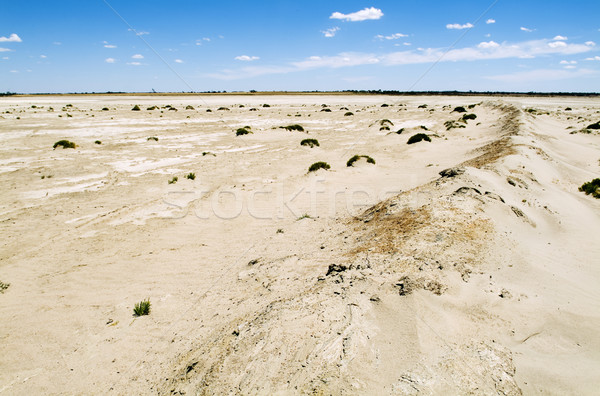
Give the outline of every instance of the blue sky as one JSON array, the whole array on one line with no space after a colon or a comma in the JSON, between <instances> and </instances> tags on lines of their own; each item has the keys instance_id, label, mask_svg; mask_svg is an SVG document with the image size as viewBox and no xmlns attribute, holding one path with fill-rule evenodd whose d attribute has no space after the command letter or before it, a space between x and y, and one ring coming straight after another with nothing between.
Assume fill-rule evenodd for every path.
<instances>
[{"instance_id":1,"label":"blue sky","mask_svg":"<svg viewBox=\"0 0 600 396\"><path fill-rule=\"evenodd\" d=\"M69 0L19 1L2 0L0 18L0 92L51 92L160 91L333 90L356 89L427 90L575 91L600 92L600 1L529 0L443 1L402 0L390 1L242 1Z\"/></svg>"}]
</instances>

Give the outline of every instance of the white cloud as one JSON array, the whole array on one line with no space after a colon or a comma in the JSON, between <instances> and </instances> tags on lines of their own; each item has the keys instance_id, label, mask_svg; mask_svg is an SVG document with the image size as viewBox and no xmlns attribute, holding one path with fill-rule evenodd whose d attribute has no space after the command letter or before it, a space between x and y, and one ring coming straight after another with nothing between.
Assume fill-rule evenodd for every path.
<instances>
[{"instance_id":1,"label":"white cloud","mask_svg":"<svg viewBox=\"0 0 600 396\"><path fill-rule=\"evenodd\" d=\"M565 65L573 64L577 64L577 61L573 60L571 61L563 60L559 62L560 64Z\"/></svg>"},{"instance_id":2,"label":"white cloud","mask_svg":"<svg viewBox=\"0 0 600 396\"><path fill-rule=\"evenodd\" d=\"M595 46L596 44L596 43L592 41L589 41L585 42L585 45L590 46Z\"/></svg>"},{"instance_id":3,"label":"white cloud","mask_svg":"<svg viewBox=\"0 0 600 396\"><path fill-rule=\"evenodd\" d=\"M394 40L405 37L408 37L408 35L399 33L397 33L387 36L381 35L377 35L374 37L380 40Z\"/></svg>"},{"instance_id":4,"label":"white cloud","mask_svg":"<svg viewBox=\"0 0 600 396\"><path fill-rule=\"evenodd\" d=\"M336 32L340 30L340 28L338 27L334 27L323 31L320 32L323 33L324 37L329 37L327 38L333 37L335 36Z\"/></svg>"},{"instance_id":5,"label":"white cloud","mask_svg":"<svg viewBox=\"0 0 600 396\"><path fill-rule=\"evenodd\" d=\"M19 73L19 71L17 70L10 70L10 73Z\"/></svg>"},{"instance_id":6,"label":"white cloud","mask_svg":"<svg viewBox=\"0 0 600 396\"><path fill-rule=\"evenodd\" d=\"M234 58L235 60L246 61L252 61L260 59L258 56L254 56L242 55L241 56L237 56Z\"/></svg>"},{"instance_id":7,"label":"white cloud","mask_svg":"<svg viewBox=\"0 0 600 396\"><path fill-rule=\"evenodd\" d=\"M144 59L144 56L140 54L135 54L130 58L135 59Z\"/></svg>"},{"instance_id":8,"label":"white cloud","mask_svg":"<svg viewBox=\"0 0 600 396\"><path fill-rule=\"evenodd\" d=\"M53 45L62 45L62 43L57 41L53 42Z\"/></svg>"},{"instance_id":9,"label":"white cloud","mask_svg":"<svg viewBox=\"0 0 600 396\"><path fill-rule=\"evenodd\" d=\"M548 81L581 77L598 73L599 72L587 69L581 69L576 71L545 69L537 69L539 70L534 70L509 74L499 75L486 77L487 79L511 83L526 83L534 81Z\"/></svg>"},{"instance_id":10,"label":"white cloud","mask_svg":"<svg viewBox=\"0 0 600 396\"><path fill-rule=\"evenodd\" d=\"M600 61L600 56L595 56L593 57L585 58L586 61Z\"/></svg>"},{"instance_id":11,"label":"white cloud","mask_svg":"<svg viewBox=\"0 0 600 396\"><path fill-rule=\"evenodd\" d=\"M532 32L535 30L524 27L520 27L521 32L522 31L528 32Z\"/></svg>"},{"instance_id":12,"label":"white cloud","mask_svg":"<svg viewBox=\"0 0 600 396\"><path fill-rule=\"evenodd\" d=\"M344 14L339 12L333 12L329 19L338 19L355 22L355 21L374 20L378 20L384 15L382 11L373 7L371 7L352 13L348 14Z\"/></svg>"},{"instance_id":13,"label":"white cloud","mask_svg":"<svg viewBox=\"0 0 600 396\"><path fill-rule=\"evenodd\" d=\"M548 46L551 48L555 48L566 47L567 45L568 44L562 41L555 41L553 42L548 43Z\"/></svg>"},{"instance_id":14,"label":"white cloud","mask_svg":"<svg viewBox=\"0 0 600 396\"><path fill-rule=\"evenodd\" d=\"M149 32L145 31L137 31L133 29L129 28L131 29L128 29L128 31L132 31L137 35L139 36L151 34Z\"/></svg>"},{"instance_id":15,"label":"white cloud","mask_svg":"<svg viewBox=\"0 0 600 396\"><path fill-rule=\"evenodd\" d=\"M486 24L493 24L497 21L495 20L490 18L490 20L489 18L486 22Z\"/></svg>"},{"instance_id":16,"label":"white cloud","mask_svg":"<svg viewBox=\"0 0 600 396\"><path fill-rule=\"evenodd\" d=\"M40 54L40 58L44 59L48 57L47 56L42 54L41 56Z\"/></svg>"},{"instance_id":17,"label":"white cloud","mask_svg":"<svg viewBox=\"0 0 600 396\"><path fill-rule=\"evenodd\" d=\"M564 67L566 69L576 69L576 66L574 65L569 65Z\"/></svg>"},{"instance_id":18,"label":"white cloud","mask_svg":"<svg viewBox=\"0 0 600 396\"><path fill-rule=\"evenodd\" d=\"M477 47L480 48L485 49L492 48L496 48L500 46L501 45L493 41L488 41L490 42L483 42L479 43Z\"/></svg>"},{"instance_id":19,"label":"white cloud","mask_svg":"<svg viewBox=\"0 0 600 396\"><path fill-rule=\"evenodd\" d=\"M565 36L558 35L554 37L553 40L558 41L565 41L569 39Z\"/></svg>"},{"instance_id":20,"label":"white cloud","mask_svg":"<svg viewBox=\"0 0 600 396\"><path fill-rule=\"evenodd\" d=\"M0 52L9 52L13 51L11 49L5 48L0 47Z\"/></svg>"},{"instance_id":21,"label":"white cloud","mask_svg":"<svg viewBox=\"0 0 600 396\"><path fill-rule=\"evenodd\" d=\"M2 57L3 60L7 60L10 58L7 56Z\"/></svg>"},{"instance_id":22,"label":"white cloud","mask_svg":"<svg viewBox=\"0 0 600 396\"><path fill-rule=\"evenodd\" d=\"M106 48L113 49L118 47L116 45L106 44L105 43L104 48Z\"/></svg>"},{"instance_id":23,"label":"white cloud","mask_svg":"<svg viewBox=\"0 0 600 396\"><path fill-rule=\"evenodd\" d=\"M113 58L106 58L105 61L107 63L111 63L111 64L116 62L117 61Z\"/></svg>"},{"instance_id":24,"label":"white cloud","mask_svg":"<svg viewBox=\"0 0 600 396\"><path fill-rule=\"evenodd\" d=\"M312 56L302 61L296 62L292 62L292 65L301 70L311 69L323 67L336 68L369 64L376 64L380 62L380 59L374 55L370 54L354 53L347 52L345 53L341 53L335 56L328 56L324 57Z\"/></svg>"},{"instance_id":25,"label":"white cloud","mask_svg":"<svg viewBox=\"0 0 600 396\"><path fill-rule=\"evenodd\" d=\"M129 65L138 66L142 64L139 62L128 62L127 65Z\"/></svg>"},{"instance_id":26,"label":"white cloud","mask_svg":"<svg viewBox=\"0 0 600 396\"><path fill-rule=\"evenodd\" d=\"M22 40L17 34L13 33L8 37L0 37L0 42L22 42Z\"/></svg>"},{"instance_id":27,"label":"white cloud","mask_svg":"<svg viewBox=\"0 0 600 396\"><path fill-rule=\"evenodd\" d=\"M457 29L459 30L464 29L471 28L474 26L470 23L462 24L454 23L456 24L447 24L446 27L448 29Z\"/></svg>"},{"instance_id":28,"label":"white cloud","mask_svg":"<svg viewBox=\"0 0 600 396\"><path fill-rule=\"evenodd\" d=\"M180 63L178 64L184 63L184 61L180 59L175 59L174 62L176 63Z\"/></svg>"}]
</instances>

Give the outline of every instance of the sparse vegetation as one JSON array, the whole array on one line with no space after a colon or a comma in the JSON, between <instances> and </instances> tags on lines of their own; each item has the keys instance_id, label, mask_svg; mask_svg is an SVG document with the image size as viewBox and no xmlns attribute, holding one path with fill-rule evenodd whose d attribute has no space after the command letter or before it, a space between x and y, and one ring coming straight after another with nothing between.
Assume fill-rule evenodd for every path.
<instances>
[{"instance_id":1,"label":"sparse vegetation","mask_svg":"<svg viewBox=\"0 0 600 396\"><path fill-rule=\"evenodd\" d=\"M230 109L226 107L220 107L216 110L221 111L229 111Z\"/></svg>"},{"instance_id":2,"label":"sparse vegetation","mask_svg":"<svg viewBox=\"0 0 600 396\"><path fill-rule=\"evenodd\" d=\"M243 128L238 128L236 131L236 136L239 136L243 135L252 134L253 132L248 129L247 128L249 127L245 127Z\"/></svg>"},{"instance_id":3,"label":"sparse vegetation","mask_svg":"<svg viewBox=\"0 0 600 396\"><path fill-rule=\"evenodd\" d=\"M392 126L394 125L393 122L392 122L388 119L383 119L381 120L380 121L380 125L390 124Z\"/></svg>"},{"instance_id":4,"label":"sparse vegetation","mask_svg":"<svg viewBox=\"0 0 600 396\"><path fill-rule=\"evenodd\" d=\"M580 188L579 186L579 191L583 192L587 195L592 195L592 197L600 199L600 178L596 178L589 182L584 183Z\"/></svg>"},{"instance_id":5,"label":"sparse vegetation","mask_svg":"<svg viewBox=\"0 0 600 396\"><path fill-rule=\"evenodd\" d=\"M152 111L158 109L158 107L156 106L151 106L147 108L147 111Z\"/></svg>"},{"instance_id":6,"label":"sparse vegetation","mask_svg":"<svg viewBox=\"0 0 600 396\"><path fill-rule=\"evenodd\" d=\"M137 105L135 105L132 109L132 111L139 111L141 110L139 106Z\"/></svg>"},{"instance_id":7,"label":"sparse vegetation","mask_svg":"<svg viewBox=\"0 0 600 396\"><path fill-rule=\"evenodd\" d=\"M462 106L458 106L454 108L452 112L466 113L468 111Z\"/></svg>"},{"instance_id":8,"label":"sparse vegetation","mask_svg":"<svg viewBox=\"0 0 600 396\"><path fill-rule=\"evenodd\" d=\"M159 140L158 137L152 136L153 137L148 137L147 140L148 141L152 140L157 141Z\"/></svg>"},{"instance_id":9,"label":"sparse vegetation","mask_svg":"<svg viewBox=\"0 0 600 396\"><path fill-rule=\"evenodd\" d=\"M419 105L418 108L427 108L428 107L427 104L421 104L423 105Z\"/></svg>"},{"instance_id":10,"label":"sparse vegetation","mask_svg":"<svg viewBox=\"0 0 600 396\"><path fill-rule=\"evenodd\" d=\"M105 107L104 108L103 106L102 111L109 111L109 108Z\"/></svg>"},{"instance_id":11,"label":"sparse vegetation","mask_svg":"<svg viewBox=\"0 0 600 396\"><path fill-rule=\"evenodd\" d=\"M378 129L381 131L389 131L390 129L390 127L386 125L382 126Z\"/></svg>"},{"instance_id":12,"label":"sparse vegetation","mask_svg":"<svg viewBox=\"0 0 600 396\"><path fill-rule=\"evenodd\" d=\"M174 184L178 181L178 177L176 176L175 176L170 180L169 179L168 184Z\"/></svg>"},{"instance_id":13,"label":"sparse vegetation","mask_svg":"<svg viewBox=\"0 0 600 396\"><path fill-rule=\"evenodd\" d=\"M381 107L389 107L389 105L384 103L384 104L381 105Z\"/></svg>"},{"instance_id":14,"label":"sparse vegetation","mask_svg":"<svg viewBox=\"0 0 600 396\"><path fill-rule=\"evenodd\" d=\"M352 116L355 114L351 112L347 112L343 115L346 116Z\"/></svg>"},{"instance_id":15,"label":"sparse vegetation","mask_svg":"<svg viewBox=\"0 0 600 396\"><path fill-rule=\"evenodd\" d=\"M366 159L367 163L374 164L375 164L375 160L371 157L367 155L354 155L354 156L350 158L347 162L347 167L351 167L357 161L362 158Z\"/></svg>"},{"instance_id":16,"label":"sparse vegetation","mask_svg":"<svg viewBox=\"0 0 600 396\"><path fill-rule=\"evenodd\" d=\"M451 120L444 122L444 126L446 127L446 130L450 130L454 128L465 128L467 127L463 124L456 121Z\"/></svg>"},{"instance_id":17,"label":"sparse vegetation","mask_svg":"<svg viewBox=\"0 0 600 396\"><path fill-rule=\"evenodd\" d=\"M263 104L262 107L267 108L272 107L268 104Z\"/></svg>"},{"instance_id":18,"label":"sparse vegetation","mask_svg":"<svg viewBox=\"0 0 600 396\"><path fill-rule=\"evenodd\" d=\"M469 114L464 114L461 118L460 120L466 122L468 121L466 120L473 120L477 118L477 116L475 114L471 113Z\"/></svg>"},{"instance_id":19,"label":"sparse vegetation","mask_svg":"<svg viewBox=\"0 0 600 396\"><path fill-rule=\"evenodd\" d=\"M318 170L321 169L329 170L331 167L328 163L320 161L314 163L309 167L308 172L313 172Z\"/></svg>"},{"instance_id":20,"label":"sparse vegetation","mask_svg":"<svg viewBox=\"0 0 600 396\"><path fill-rule=\"evenodd\" d=\"M5 283L1 281L0 282L0 294L3 294L6 289L9 289L7 288L11 285L9 283Z\"/></svg>"},{"instance_id":21,"label":"sparse vegetation","mask_svg":"<svg viewBox=\"0 0 600 396\"><path fill-rule=\"evenodd\" d=\"M196 176L195 173L190 172L190 173L186 175L186 178L190 180L195 180Z\"/></svg>"},{"instance_id":22,"label":"sparse vegetation","mask_svg":"<svg viewBox=\"0 0 600 396\"><path fill-rule=\"evenodd\" d=\"M404 132L405 128L400 128L397 132L396 130L396 134L402 134Z\"/></svg>"},{"instance_id":23,"label":"sparse vegetation","mask_svg":"<svg viewBox=\"0 0 600 396\"><path fill-rule=\"evenodd\" d=\"M586 128L587 129L599 130L600 128L600 121L597 122L593 124L588 125Z\"/></svg>"},{"instance_id":24,"label":"sparse vegetation","mask_svg":"<svg viewBox=\"0 0 600 396\"><path fill-rule=\"evenodd\" d=\"M147 299L135 304L134 309L134 316L140 316L149 315L151 308L151 304L149 299Z\"/></svg>"},{"instance_id":25,"label":"sparse vegetation","mask_svg":"<svg viewBox=\"0 0 600 396\"><path fill-rule=\"evenodd\" d=\"M300 125L296 124L291 124L293 125L283 126L279 127L288 131L292 131L296 130L302 132L304 132L304 128Z\"/></svg>"},{"instance_id":26,"label":"sparse vegetation","mask_svg":"<svg viewBox=\"0 0 600 396\"><path fill-rule=\"evenodd\" d=\"M311 219L312 217L306 213L304 214L297 219L297 221L298 221L302 220L306 218Z\"/></svg>"},{"instance_id":27,"label":"sparse vegetation","mask_svg":"<svg viewBox=\"0 0 600 396\"><path fill-rule=\"evenodd\" d=\"M99 140L95 140L95 142L94 143L98 145L101 145L103 143Z\"/></svg>"},{"instance_id":28,"label":"sparse vegetation","mask_svg":"<svg viewBox=\"0 0 600 396\"><path fill-rule=\"evenodd\" d=\"M210 155L217 157L216 156L216 154L210 152L206 152L206 151L202 153L203 156Z\"/></svg>"},{"instance_id":29,"label":"sparse vegetation","mask_svg":"<svg viewBox=\"0 0 600 396\"><path fill-rule=\"evenodd\" d=\"M53 149L55 149L59 146L61 146L64 148L62 149L71 148L76 148L76 144L67 140L60 140L56 142L55 142L53 146Z\"/></svg>"},{"instance_id":30,"label":"sparse vegetation","mask_svg":"<svg viewBox=\"0 0 600 396\"><path fill-rule=\"evenodd\" d=\"M407 144L411 144L419 142L425 140L423 141L431 142L431 138L426 134L422 133L419 133L412 136L408 139Z\"/></svg>"},{"instance_id":31,"label":"sparse vegetation","mask_svg":"<svg viewBox=\"0 0 600 396\"><path fill-rule=\"evenodd\" d=\"M321 112L331 112L331 109L327 108L323 108L322 110L321 108Z\"/></svg>"},{"instance_id":32,"label":"sparse vegetation","mask_svg":"<svg viewBox=\"0 0 600 396\"><path fill-rule=\"evenodd\" d=\"M303 146L308 146L311 148L315 147L315 146L319 147L320 145L317 139L303 139L300 144Z\"/></svg>"},{"instance_id":33,"label":"sparse vegetation","mask_svg":"<svg viewBox=\"0 0 600 396\"><path fill-rule=\"evenodd\" d=\"M192 105L188 105L184 108L187 110L195 110L193 106Z\"/></svg>"}]
</instances>

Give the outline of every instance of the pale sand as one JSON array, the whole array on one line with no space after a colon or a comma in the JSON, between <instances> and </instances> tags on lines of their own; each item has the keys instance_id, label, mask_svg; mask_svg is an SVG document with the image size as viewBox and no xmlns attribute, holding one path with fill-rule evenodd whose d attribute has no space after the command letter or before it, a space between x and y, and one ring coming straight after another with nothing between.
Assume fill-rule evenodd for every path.
<instances>
[{"instance_id":1,"label":"pale sand","mask_svg":"<svg viewBox=\"0 0 600 396\"><path fill-rule=\"evenodd\" d=\"M600 120L600 100L585 98L523 98L328 96L278 96L131 97L113 96L0 98L0 167L1 281L10 285L0 297L0 394L225 394L595 394L600 386L600 201L577 191L581 184L600 176L600 135L568 133ZM460 118L453 106L477 103L467 128L447 131L443 122ZM153 305L149 316L132 317L133 305L148 297ZM408 129L400 136L379 130L383 118ZM438 135L429 142L406 145L408 137L419 131ZM361 160L349 169L345 162L354 154L373 156L375 166ZM307 174L308 166L317 161L328 161L332 170ZM465 174L441 179L437 172L458 165ZM58 139L72 140L79 148L51 150ZM298 123L310 133L290 132L276 127ZM318 138L319 148L300 147L304 138ZM145 107L174 105L179 111L148 111ZM255 133L236 138L235 129L248 125ZM331 263L349 268L326 275ZM528 106L549 113L536 115L522 110ZM477 188L462 194L454 192L461 187ZM333 112L321 112L321 104L328 104ZM191 171L197 175L193 181L183 177ZM355 114L346 118L343 105ZM130 111L138 103L143 111Z\"/></svg>"}]
</instances>

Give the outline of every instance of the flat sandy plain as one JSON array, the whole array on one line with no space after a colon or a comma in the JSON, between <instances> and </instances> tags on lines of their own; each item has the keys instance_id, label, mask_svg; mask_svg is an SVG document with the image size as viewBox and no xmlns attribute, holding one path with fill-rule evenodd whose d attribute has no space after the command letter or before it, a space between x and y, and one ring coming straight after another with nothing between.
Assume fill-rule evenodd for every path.
<instances>
[{"instance_id":1,"label":"flat sandy plain","mask_svg":"<svg viewBox=\"0 0 600 396\"><path fill-rule=\"evenodd\" d=\"M571 133L600 120L600 98L401 97L344 95L230 96L45 96L0 98L0 228L1 236L0 269L0 394L266 394L503 394L597 394L600 384L600 201L577 191L580 185L600 176L600 134ZM444 122L462 117L453 107L471 105L476 118L462 128L446 129ZM133 317L134 304L148 297L152 303L150 316ZM433 141L407 145L408 137L422 131ZM362 159L349 168L346 163L354 154L372 156L375 165ZM77 143L75 149L52 148L61 138ZM306 172L317 161L329 162L332 169ZM437 173L453 166L465 171L450 178ZM318 139L319 148L299 145L306 138ZM249 126L253 134L235 136L237 128ZM299 123L306 132L278 128Z\"/></svg>"}]
</instances>

